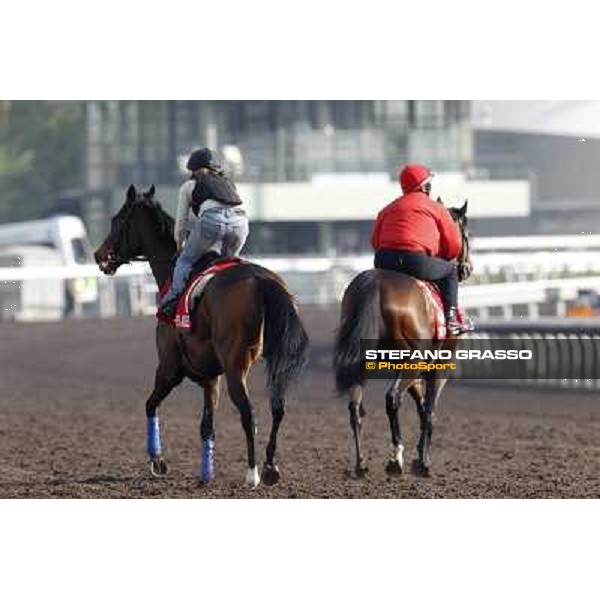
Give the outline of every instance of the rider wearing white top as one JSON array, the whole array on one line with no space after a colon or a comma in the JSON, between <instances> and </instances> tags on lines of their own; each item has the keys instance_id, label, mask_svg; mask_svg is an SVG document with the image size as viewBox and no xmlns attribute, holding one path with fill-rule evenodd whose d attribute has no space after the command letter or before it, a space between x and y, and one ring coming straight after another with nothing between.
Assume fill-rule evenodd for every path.
<instances>
[{"instance_id":1,"label":"rider wearing white top","mask_svg":"<svg viewBox=\"0 0 600 600\"><path fill-rule=\"evenodd\" d=\"M213 251L225 257L238 255L246 240L249 229L246 213L241 207L242 202L234 185L215 161L211 149L206 148L192 152L186 167L192 172L191 178L180 187L174 235L178 250L180 254L175 267L171 288L160 305L164 313L170 316L174 315L179 295L183 290L193 266L206 252ZM189 235L187 235L190 208L198 218L192 224Z\"/></svg>"},{"instance_id":2,"label":"rider wearing white top","mask_svg":"<svg viewBox=\"0 0 600 600\"><path fill-rule=\"evenodd\" d=\"M192 204L192 194L197 183L195 179L190 179L183 184L179 189L174 236L177 246L178 253L182 250L188 232L189 216L190 208ZM214 208L223 208L223 203L211 199L203 201L200 206L198 214L199 219L205 211Z\"/></svg>"}]
</instances>

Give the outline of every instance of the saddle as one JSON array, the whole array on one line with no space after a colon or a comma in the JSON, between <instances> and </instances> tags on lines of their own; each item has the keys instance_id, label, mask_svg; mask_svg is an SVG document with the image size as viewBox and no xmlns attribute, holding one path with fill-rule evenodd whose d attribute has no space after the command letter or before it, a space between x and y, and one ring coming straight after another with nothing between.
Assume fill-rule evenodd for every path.
<instances>
[{"instance_id":1,"label":"saddle","mask_svg":"<svg viewBox=\"0 0 600 600\"><path fill-rule=\"evenodd\" d=\"M188 281L190 281L197 275L206 269L219 262L219 261L228 260L216 251L209 251L201 256L194 264L192 268L189 276Z\"/></svg>"},{"instance_id":2,"label":"saddle","mask_svg":"<svg viewBox=\"0 0 600 600\"><path fill-rule=\"evenodd\" d=\"M216 274L240 264L243 260L238 257L224 257L215 252L209 252L201 257L194 265L184 290L179 297L174 319L166 315L159 308L156 314L157 319L177 329L187 331L191 330L191 312L201 297L208 284ZM159 292L159 303L169 289L171 281L169 279Z\"/></svg>"},{"instance_id":3,"label":"saddle","mask_svg":"<svg viewBox=\"0 0 600 600\"><path fill-rule=\"evenodd\" d=\"M447 331L445 313L442 298L439 289L435 283L421 280L413 278L417 284L424 292L428 300L431 304L434 310L435 320L435 328L434 339L439 340L445 339L447 335ZM473 331L473 324L471 321L460 308L457 308L456 316L459 323L465 327L465 331Z\"/></svg>"}]
</instances>

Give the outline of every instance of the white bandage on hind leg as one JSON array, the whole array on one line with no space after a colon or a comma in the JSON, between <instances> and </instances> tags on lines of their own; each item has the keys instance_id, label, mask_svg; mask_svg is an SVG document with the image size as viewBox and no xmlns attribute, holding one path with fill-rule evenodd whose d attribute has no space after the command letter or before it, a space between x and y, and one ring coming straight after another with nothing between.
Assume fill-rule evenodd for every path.
<instances>
[{"instance_id":1,"label":"white bandage on hind leg","mask_svg":"<svg viewBox=\"0 0 600 600\"><path fill-rule=\"evenodd\" d=\"M260 477L257 466L253 468L248 468L246 476L246 484L252 487L257 487L260 482Z\"/></svg>"},{"instance_id":2,"label":"white bandage on hind leg","mask_svg":"<svg viewBox=\"0 0 600 600\"><path fill-rule=\"evenodd\" d=\"M403 455L404 447L401 443L397 446L393 446L392 448L391 455L391 459L394 461L398 462L400 466L403 466Z\"/></svg>"}]
</instances>

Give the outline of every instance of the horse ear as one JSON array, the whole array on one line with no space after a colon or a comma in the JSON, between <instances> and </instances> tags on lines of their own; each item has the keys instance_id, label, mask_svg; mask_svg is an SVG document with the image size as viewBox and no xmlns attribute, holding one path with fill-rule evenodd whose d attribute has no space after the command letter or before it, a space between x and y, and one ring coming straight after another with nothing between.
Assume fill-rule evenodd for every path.
<instances>
[{"instance_id":1,"label":"horse ear","mask_svg":"<svg viewBox=\"0 0 600 600\"><path fill-rule=\"evenodd\" d=\"M437 201L439 203L443 205L443 204L442 200L440 196L438 196Z\"/></svg>"},{"instance_id":2,"label":"horse ear","mask_svg":"<svg viewBox=\"0 0 600 600\"><path fill-rule=\"evenodd\" d=\"M151 199L154 197L155 193L155 186L153 183L146 193L144 193L145 198L150 199Z\"/></svg>"},{"instance_id":3,"label":"horse ear","mask_svg":"<svg viewBox=\"0 0 600 600\"><path fill-rule=\"evenodd\" d=\"M465 201L463 205L460 210L460 214L463 216L465 216L467 212L468 203L468 199L465 199Z\"/></svg>"},{"instance_id":4,"label":"horse ear","mask_svg":"<svg viewBox=\"0 0 600 600\"><path fill-rule=\"evenodd\" d=\"M126 197L127 202L130 203L134 201L137 197L137 192L135 187L132 183L127 190Z\"/></svg>"}]
</instances>

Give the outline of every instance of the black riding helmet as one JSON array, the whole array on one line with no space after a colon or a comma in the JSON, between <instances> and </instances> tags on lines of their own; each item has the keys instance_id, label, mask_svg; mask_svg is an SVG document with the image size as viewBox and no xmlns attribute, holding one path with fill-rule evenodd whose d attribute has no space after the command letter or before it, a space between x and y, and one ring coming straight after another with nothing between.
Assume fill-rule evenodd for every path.
<instances>
[{"instance_id":1,"label":"black riding helmet","mask_svg":"<svg viewBox=\"0 0 600 600\"><path fill-rule=\"evenodd\" d=\"M189 170L193 172L203 168L208 168L219 169L219 165L215 161L214 154L212 150L208 148L201 148L203 149L194 150L189 157L186 167Z\"/></svg>"}]
</instances>

